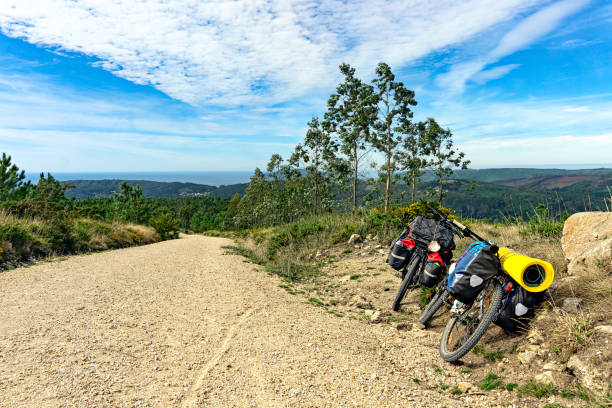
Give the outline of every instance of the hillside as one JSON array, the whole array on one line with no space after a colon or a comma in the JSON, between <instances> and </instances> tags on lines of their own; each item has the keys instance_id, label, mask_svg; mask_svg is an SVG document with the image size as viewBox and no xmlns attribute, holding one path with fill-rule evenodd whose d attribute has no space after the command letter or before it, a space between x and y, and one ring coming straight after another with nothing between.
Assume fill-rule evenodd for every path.
<instances>
[{"instance_id":1,"label":"hillside","mask_svg":"<svg viewBox=\"0 0 612 408\"><path fill-rule=\"evenodd\" d=\"M180 196L200 196L231 197L237 192L242 194L248 183L243 183L239 184L215 186L192 183L172 182L162 182L143 180L125 180L130 186L139 185L143 190L144 197L159 197L166 198ZM108 180L68 180L63 183L75 186L66 191L66 196L77 199L103 197L109 197L120 190L120 185L123 180L117 179L112 179Z\"/></svg>"}]
</instances>

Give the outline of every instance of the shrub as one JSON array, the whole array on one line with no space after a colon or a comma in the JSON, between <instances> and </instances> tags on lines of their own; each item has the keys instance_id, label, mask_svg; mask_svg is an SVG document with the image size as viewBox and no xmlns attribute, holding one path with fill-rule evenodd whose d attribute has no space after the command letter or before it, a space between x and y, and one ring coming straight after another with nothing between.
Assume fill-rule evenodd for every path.
<instances>
[{"instance_id":1,"label":"shrub","mask_svg":"<svg viewBox=\"0 0 612 408\"><path fill-rule=\"evenodd\" d=\"M155 230L159 235L162 240L173 239L178 238L180 227L178 220L168 213L165 213L151 220L150 224Z\"/></svg>"},{"instance_id":2,"label":"shrub","mask_svg":"<svg viewBox=\"0 0 612 408\"><path fill-rule=\"evenodd\" d=\"M518 397L527 396L531 396L539 399L540 398L551 395L555 395L559 392L553 384L544 384L537 382L533 379L530 379L526 384L518 388Z\"/></svg>"},{"instance_id":3,"label":"shrub","mask_svg":"<svg viewBox=\"0 0 612 408\"><path fill-rule=\"evenodd\" d=\"M497 375L493 373L488 373L487 376L482 379L479 385L479 386L482 390L489 391L499 387L502 387L502 382Z\"/></svg>"}]
</instances>

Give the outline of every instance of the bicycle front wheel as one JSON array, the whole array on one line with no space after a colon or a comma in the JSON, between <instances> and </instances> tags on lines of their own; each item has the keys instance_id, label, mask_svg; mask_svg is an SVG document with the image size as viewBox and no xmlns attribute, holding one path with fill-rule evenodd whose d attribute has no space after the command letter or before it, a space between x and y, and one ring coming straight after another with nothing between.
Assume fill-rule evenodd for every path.
<instances>
[{"instance_id":1,"label":"bicycle front wheel","mask_svg":"<svg viewBox=\"0 0 612 408\"><path fill-rule=\"evenodd\" d=\"M425 308L419 319L419 322L426 326L440 308L448 298L449 294L445 286L440 286L437 290L435 294Z\"/></svg>"},{"instance_id":2,"label":"bicycle front wheel","mask_svg":"<svg viewBox=\"0 0 612 408\"><path fill-rule=\"evenodd\" d=\"M410 263L408 267L408 271L405 275L395 299L392 308L395 311L399 311L402 299L403 299L409 287L412 283L414 277L418 270L421 263L421 256L415 254Z\"/></svg>"},{"instance_id":3,"label":"bicycle front wheel","mask_svg":"<svg viewBox=\"0 0 612 408\"><path fill-rule=\"evenodd\" d=\"M462 312L453 314L449 320L442 334L439 351L442 358L448 362L454 362L458 360L470 351L478 342L484 334L495 317L501 305L503 293L502 285L495 279L490 279L485 287L471 306L463 305L459 306L465 308Z\"/></svg>"}]
</instances>

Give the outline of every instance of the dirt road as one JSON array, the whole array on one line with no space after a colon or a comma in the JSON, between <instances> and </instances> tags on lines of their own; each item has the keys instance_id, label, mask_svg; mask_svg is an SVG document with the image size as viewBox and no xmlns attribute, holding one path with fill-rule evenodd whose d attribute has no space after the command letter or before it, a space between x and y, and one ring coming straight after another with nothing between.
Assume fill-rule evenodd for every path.
<instances>
[{"instance_id":1,"label":"dirt road","mask_svg":"<svg viewBox=\"0 0 612 408\"><path fill-rule=\"evenodd\" d=\"M235 255L227 255L221 246L232 244L228 239L192 236L147 246L74 257L62 261L50 262L0 273L0 407L274 407L405 406L423 407L508 406L507 395L499 393L453 395L439 384L455 384L458 370L441 364L436 350L436 334L418 329L400 332L388 325L372 325L363 321L335 316L278 287L281 281Z\"/></svg>"}]
</instances>

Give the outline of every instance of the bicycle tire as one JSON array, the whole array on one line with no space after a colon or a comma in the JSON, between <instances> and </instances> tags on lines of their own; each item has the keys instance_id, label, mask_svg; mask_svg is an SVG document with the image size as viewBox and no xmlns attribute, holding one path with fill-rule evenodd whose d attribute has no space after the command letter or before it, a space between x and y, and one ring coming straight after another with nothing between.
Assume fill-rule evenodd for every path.
<instances>
[{"instance_id":1,"label":"bicycle tire","mask_svg":"<svg viewBox=\"0 0 612 408\"><path fill-rule=\"evenodd\" d=\"M421 255L415 255L409 264L409 268L402 282L399 290L393 303L392 309L395 311L399 311L402 299L403 299L407 291L408 287L412 282L419 265L421 264Z\"/></svg>"},{"instance_id":2,"label":"bicycle tire","mask_svg":"<svg viewBox=\"0 0 612 408\"><path fill-rule=\"evenodd\" d=\"M478 342L484 334L496 316L501 305L503 294L503 290L501 285L495 278L490 280L494 286L492 300L473 333L468 338L457 350L450 352L447 348L450 335L459 320L460 316L454 315L450 318L442 334L439 350L440 355L444 361L450 362L454 362L458 360L470 351Z\"/></svg>"},{"instance_id":3,"label":"bicycle tire","mask_svg":"<svg viewBox=\"0 0 612 408\"><path fill-rule=\"evenodd\" d=\"M419 322L427 327L429 322L438 310L445 302L449 295L448 290L444 287L437 290L435 295L427 305L424 310L419 319Z\"/></svg>"}]
</instances>

